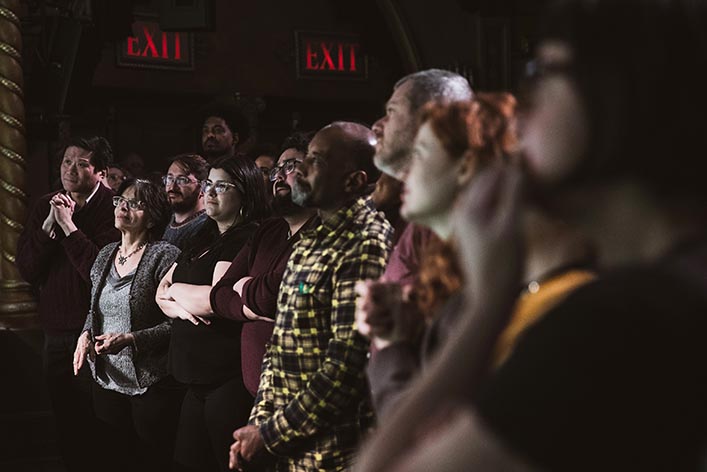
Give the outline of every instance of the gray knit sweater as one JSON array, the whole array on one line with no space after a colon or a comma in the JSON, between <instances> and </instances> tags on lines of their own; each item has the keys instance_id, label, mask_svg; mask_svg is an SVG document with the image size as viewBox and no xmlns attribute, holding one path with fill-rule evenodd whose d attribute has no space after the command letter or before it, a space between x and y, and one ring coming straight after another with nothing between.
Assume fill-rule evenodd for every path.
<instances>
[{"instance_id":1,"label":"gray knit sweater","mask_svg":"<svg viewBox=\"0 0 707 472\"><path fill-rule=\"evenodd\" d=\"M166 361L171 329L171 320L164 315L155 301L156 291L159 283L176 259L180 251L175 246L163 241L148 243L136 269L130 292L129 309L130 324L135 342L135 349L132 354L139 387L147 387L155 383L167 375ZM91 306L83 330L88 330L93 338L102 325L98 319L98 299L106 281L119 244L118 242L108 244L99 253L91 270ZM94 377L96 377L95 363L88 361Z\"/></svg>"}]
</instances>

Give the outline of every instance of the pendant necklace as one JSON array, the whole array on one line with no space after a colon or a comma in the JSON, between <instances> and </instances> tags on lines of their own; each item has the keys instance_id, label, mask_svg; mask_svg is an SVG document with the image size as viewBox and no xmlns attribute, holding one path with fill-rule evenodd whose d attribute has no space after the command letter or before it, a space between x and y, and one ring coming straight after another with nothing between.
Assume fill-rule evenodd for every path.
<instances>
[{"instance_id":1,"label":"pendant necklace","mask_svg":"<svg viewBox=\"0 0 707 472\"><path fill-rule=\"evenodd\" d=\"M121 255L120 251L119 249L118 258L118 264L122 266L123 265L124 265L131 256L143 249L146 244L146 242L142 242L137 248L125 256Z\"/></svg>"}]
</instances>

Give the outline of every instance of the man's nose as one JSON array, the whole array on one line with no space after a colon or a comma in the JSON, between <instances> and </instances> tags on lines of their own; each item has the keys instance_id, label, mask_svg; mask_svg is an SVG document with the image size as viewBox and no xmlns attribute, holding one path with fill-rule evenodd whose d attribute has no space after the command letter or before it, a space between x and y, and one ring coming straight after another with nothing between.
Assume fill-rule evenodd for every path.
<instances>
[{"instance_id":1,"label":"man's nose","mask_svg":"<svg viewBox=\"0 0 707 472\"><path fill-rule=\"evenodd\" d=\"M372 127L372 130L377 137L383 134L384 124L385 117L382 117L374 123Z\"/></svg>"}]
</instances>

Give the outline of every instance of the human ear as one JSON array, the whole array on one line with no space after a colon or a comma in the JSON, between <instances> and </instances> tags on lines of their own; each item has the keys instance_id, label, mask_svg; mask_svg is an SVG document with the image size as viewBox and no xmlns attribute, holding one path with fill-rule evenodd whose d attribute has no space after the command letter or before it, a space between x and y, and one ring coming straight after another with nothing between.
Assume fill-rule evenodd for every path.
<instances>
[{"instance_id":1,"label":"human ear","mask_svg":"<svg viewBox=\"0 0 707 472\"><path fill-rule=\"evenodd\" d=\"M457 185L460 187L466 187L473 178L477 170L478 160L474 154L469 150L467 150L460 159L459 168L457 175Z\"/></svg>"},{"instance_id":2,"label":"human ear","mask_svg":"<svg viewBox=\"0 0 707 472\"><path fill-rule=\"evenodd\" d=\"M351 194L360 192L366 185L368 181L368 178L366 172L362 170L358 170L348 175L344 183L344 188L346 192Z\"/></svg>"}]
</instances>

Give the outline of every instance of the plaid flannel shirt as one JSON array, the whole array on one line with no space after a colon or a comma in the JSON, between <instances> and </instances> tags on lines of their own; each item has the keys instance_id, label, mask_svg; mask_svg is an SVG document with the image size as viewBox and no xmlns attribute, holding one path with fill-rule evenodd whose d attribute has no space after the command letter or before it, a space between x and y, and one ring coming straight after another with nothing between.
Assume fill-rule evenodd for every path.
<instances>
[{"instance_id":1,"label":"plaid flannel shirt","mask_svg":"<svg viewBox=\"0 0 707 472\"><path fill-rule=\"evenodd\" d=\"M368 198L359 198L354 203L343 208L316 228L303 233L289 260L280 288L274 332L263 362L260 386L249 423L258 425L267 449L278 457L277 470L299 471L342 470L349 466L362 432L362 424L371 414L365 371L369 343L354 329L355 283L360 280L377 279L384 271L389 253L392 229L381 213L375 211Z\"/></svg>"}]
</instances>

